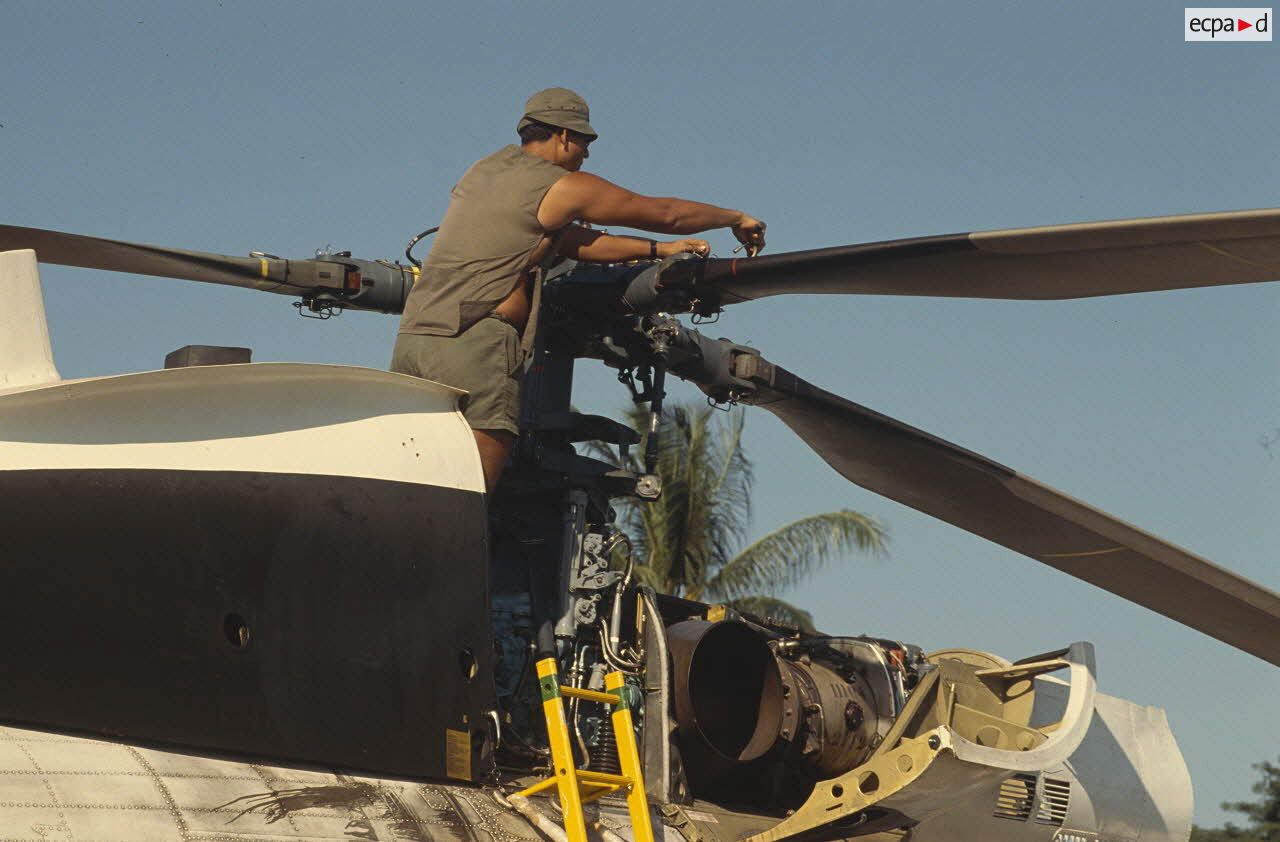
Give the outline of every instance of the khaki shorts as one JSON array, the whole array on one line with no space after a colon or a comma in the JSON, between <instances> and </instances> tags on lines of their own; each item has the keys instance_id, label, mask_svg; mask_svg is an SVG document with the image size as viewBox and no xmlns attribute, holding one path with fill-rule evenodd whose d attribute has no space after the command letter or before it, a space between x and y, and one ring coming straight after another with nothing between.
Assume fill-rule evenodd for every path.
<instances>
[{"instance_id":1,"label":"khaki shorts","mask_svg":"<svg viewBox=\"0 0 1280 842\"><path fill-rule=\"evenodd\" d=\"M520 387L523 371L519 332L509 322L492 317L485 317L457 336L398 334L394 350L390 370L446 384L470 392L463 402L463 414L470 426L478 430L504 430L514 434L519 433Z\"/></svg>"}]
</instances>

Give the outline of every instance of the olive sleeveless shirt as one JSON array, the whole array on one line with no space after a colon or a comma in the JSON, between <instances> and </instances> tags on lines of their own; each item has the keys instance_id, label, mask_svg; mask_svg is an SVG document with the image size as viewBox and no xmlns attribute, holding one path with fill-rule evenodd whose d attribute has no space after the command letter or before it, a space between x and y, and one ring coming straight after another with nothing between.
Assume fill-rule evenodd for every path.
<instances>
[{"instance_id":1,"label":"olive sleeveless shirt","mask_svg":"<svg viewBox=\"0 0 1280 842\"><path fill-rule=\"evenodd\" d=\"M398 332L404 334L456 336L486 316L516 288L536 246L547 233L537 221L537 211L547 190L568 172L563 168L511 145L475 163L452 189L452 198L419 277L407 298Z\"/></svg>"}]
</instances>

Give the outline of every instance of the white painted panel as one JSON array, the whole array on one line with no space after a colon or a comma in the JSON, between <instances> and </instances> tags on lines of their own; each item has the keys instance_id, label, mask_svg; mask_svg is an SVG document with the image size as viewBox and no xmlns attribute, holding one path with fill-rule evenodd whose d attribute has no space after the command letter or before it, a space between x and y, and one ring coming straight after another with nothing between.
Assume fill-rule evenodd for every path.
<instances>
[{"instance_id":1,"label":"white painted panel","mask_svg":"<svg viewBox=\"0 0 1280 842\"><path fill-rule=\"evenodd\" d=\"M35 251L26 250L0 252L0 319L0 389L59 381L59 375L54 365Z\"/></svg>"},{"instance_id":2,"label":"white painted panel","mask_svg":"<svg viewBox=\"0 0 1280 842\"><path fill-rule=\"evenodd\" d=\"M248 471L367 477L483 492L483 477L473 435L457 407L458 390L429 381L378 370L341 366L270 363L193 367L67 382L0 395L0 470L111 468Z\"/></svg>"}]
</instances>

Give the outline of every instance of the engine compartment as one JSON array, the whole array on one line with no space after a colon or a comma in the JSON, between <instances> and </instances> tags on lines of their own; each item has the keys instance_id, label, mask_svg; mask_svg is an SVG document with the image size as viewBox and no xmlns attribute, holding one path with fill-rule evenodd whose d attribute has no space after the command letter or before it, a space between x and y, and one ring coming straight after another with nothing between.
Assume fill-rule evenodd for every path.
<instances>
[{"instance_id":1,"label":"engine compartment","mask_svg":"<svg viewBox=\"0 0 1280 842\"><path fill-rule=\"evenodd\" d=\"M523 561L495 572L491 614L494 632L494 666L501 734L495 763L509 773L532 772L548 764L547 734L532 670L536 660L554 654L565 686L602 691L606 672L623 672L631 691L649 795L666 803L690 803L696 799L784 811L803 803L818 782L854 769L880 746L921 677L934 668L919 647L885 639L805 633L789 625L729 608L663 595L634 584L633 560L623 534L606 529L586 532L575 559L562 574L569 586L555 603L531 586L539 577L518 575L516 568L551 563L538 552L550 543L526 532L506 534L497 557ZM582 769L616 772L616 749L603 706L566 699L566 711L576 758ZM531 519L524 523L539 526L547 521Z\"/></svg>"}]
</instances>

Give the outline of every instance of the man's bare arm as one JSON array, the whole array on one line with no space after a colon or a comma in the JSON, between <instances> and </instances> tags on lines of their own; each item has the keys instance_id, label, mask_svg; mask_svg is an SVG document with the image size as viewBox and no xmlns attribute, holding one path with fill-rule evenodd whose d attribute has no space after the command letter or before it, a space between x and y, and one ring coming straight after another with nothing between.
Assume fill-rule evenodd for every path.
<instances>
[{"instance_id":1,"label":"man's bare arm","mask_svg":"<svg viewBox=\"0 0 1280 842\"><path fill-rule=\"evenodd\" d=\"M571 224L560 241L559 254L578 261L608 263L645 259L652 257L650 240L636 237L613 235ZM664 258L673 254L688 252L704 256L709 253L709 242L700 239L687 238L675 241L656 243L656 257Z\"/></svg>"},{"instance_id":2,"label":"man's bare arm","mask_svg":"<svg viewBox=\"0 0 1280 842\"><path fill-rule=\"evenodd\" d=\"M572 172L559 179L545 195L538 212L538 220L546 230L556 230L578 219L599 225L620 225L669 234L684 234L728 227L752 254L764 247L764 223L740 211L673 197L649 197L638 194L588 173Z\"/></svg>"}]
</instances>

